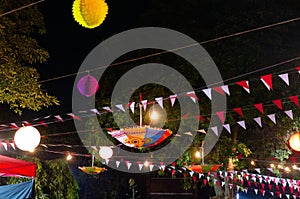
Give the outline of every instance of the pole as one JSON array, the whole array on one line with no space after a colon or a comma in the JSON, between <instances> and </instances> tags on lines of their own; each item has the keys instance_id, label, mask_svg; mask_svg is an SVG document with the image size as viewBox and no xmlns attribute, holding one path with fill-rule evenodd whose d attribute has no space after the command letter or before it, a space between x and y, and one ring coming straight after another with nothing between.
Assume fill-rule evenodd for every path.
<instances>
[{"instance_id":1,"label":"pole","mask_svg":"<svg viewBox=\"0 0 300 199\"><path fill-rule=\"evenodd\" d=\"M140 113L140 127L142 127L142 103L139 103Z\"/></svg>"},{"instance_id":2,"label":"pole","mask_svg":"<svg viewBox=\"0 0 300 199\"><path fill-rule=\"evenodd\" d=\"M201 150L202 164L203 166L204 164L204 139L202 142Z\"/></svg>"}]
</instances>

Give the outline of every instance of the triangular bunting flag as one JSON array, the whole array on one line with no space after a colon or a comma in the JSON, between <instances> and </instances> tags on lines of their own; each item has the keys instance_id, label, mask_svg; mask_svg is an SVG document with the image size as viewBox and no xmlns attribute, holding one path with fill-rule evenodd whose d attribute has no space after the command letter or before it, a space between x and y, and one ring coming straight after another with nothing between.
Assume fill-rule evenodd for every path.
<instances>
[{"instance_id":1,"label":"triangular bunting flag","mask_svg":"<svg viewBox=\"0 0 300 199\"><path fill-rule=\"evenodd\" d=\"M117 104L119 105L115 105L118 109L124 112L125 112L125 110L122 104Z\"/></svg>"},{"instance_id":2,"label":"triangular bunting flag","mask_svg":"<svg viewBox=\"0 0 300 199\"><path fill-rule=\"evenodd\" d=\"M242 87L249 93L250 93L250 91L249 82L245 80L244 81L236 82L236 84Z\"/></svg>"},{"instance_id":3,"label":"triangular bunting flag","mask_svg":"<svg viewBox=\"0 0 300 199\"><path fill-rule=\"evenodd\" d=\"M287 114L285 115L288 115L289 118L293 120L293 114L292 110L283 111Z\"/></svg>"},{"instance_id":4,"label":"triangular bunting flag","mask_svg":"<svg viewBox=\"0 0 300 199\"><path fill-rule=\"evenodd\" d=\"M260 168L255 168L255 172L256 170L259 174L260 172Z\"/></svg>"},{"instance_id":5,"label":"triangular bunting flag","mask_svg":"<svg viewBox=\"0 0 300 199\"><path fill-rule=\"evenodd\" d=\"M16 124L17 123L10 123L11 126L10 127L16 130L19 128Z\"/></svg>"},{"instance_id":6,"label":"triangular bunting flag","mask_svg":"<svg viewBox=\"0 0 300 199\"><path fill-rule=\"evenodd\" d=\"M224 124L223 126L231 135L231 131L230 126L229 124Z\"/></svg>"},{"instance_id":7,"label":"triangular bunting flag","mask_svg":"<svg viewBox=\"0 0 300 199\"><path fill-rule=\"evenodd\" d=\"M72 116L72 119L77 120L79 120L80 122L81 118L72 113L68 113L67 116L68 114L71 118Z\"/></svg>"},{"instance_id":8,"label":"triangular bunting flag","mask_svg":"<svg viewBox=\"0 0 300 199\"><path fill-rule=\"evenodd\" d=\"M276 99L278 100L272 100L273 103L281 110L283 110L282 104L282 100L280 99Z\"/></svg>"},{"instance_id":9,"label":"triangular bunting flag","mask_svg":"<svg viewBox=\"0 0 300 199\"><path fill-rule=\"evenodd\" d=\"M224 111L218 111L220 112L216 112L217 116L218 116L222 123L224 123L225 118L224 117Z\"/></svg>"},{"instance_id":10,"label":"triangular bunting flag","mask_svg":"<svg viewBox=\"0 0 300 199\"><path fill-rule=\"evenodd\" d=\"M187 113L183 115L181 119L187 119L189 115L189 113Z\"/></svg>"},{"instance_id":11,"label":"triangular bunting flag","mask_svg":"<svg viewBox=\"0 0 300 199\"><path fill-rule=\"evenodd\" d=\"M241 108L234 108L233 110L242 117L244 117L243 113Z\"/></svg>"},{"instance_id":12,"label":"triangular bunting flag","mask_svg":"<svg viewBox=\"0 0 300 199\"><path fill-rule=\"evenodd\" d=\"M203 122L205 121L204 117L200 115L198 115L194 117L196 118Z\"/></svg>"},{"instance_id":13,"label":"triangular bunting flag","mask_svg":"<svg viewBox=\"0 0 300 199\"><path fill-rule=\"evenodd\" d=\"M143 106L143 110L146 111L147 105L147 100L142 100L141 102Z\"/></svg>"},{"instance_id":14,"label":"triangular bunting flag","mask_svg":"<svg viewBox=\"0 0 300 199\"><path fill-rule=\"evenodd\" d=\"M60 115L55 115L57 116L54 116L58 121L63 122L63 120Z\"/></svg>"},{"instance_id":15,"label":"triangular bunting flag","mask_svg":"<svg viewBox=\"0 0 300 199\"><path fill-rule=\"evenodd\" d=\"M261 128L262 126L261 117L258 117L254 118L254 120Z\"/></svg>"},{"instance_id":16,"label":"triangular bunting flag","mask_svg":"<svg viewBox=\"0 0 300 199\"><path fill-rule=\"evenodd\" d=\"M217 137L218 135L218 129L216 125L215 127L211 127L211 129L216 135Z\"/></svg>"},{"instance_id":17,"label":"triangular bunting flag","mask_svg":"<svg viewBox=\"0 0 300 199\"><path fill-rule=\"evenodd\" d=\"M237 122L240 126L246 130L246 127L244 119L243 121L239 121Z\"/></svg>"},{"instance_id":18,"label":"triangular bunting flag","mask_svg":"<svg viewBox=\"0 0 300 199\"><path fill-rule=\"evenodd\" d=\"M112 112L111 108L107 106L106 107L102 107L103 109L109 112Z\"/></svg>"},{"instance_id":19,"label":"triangular bunting flag","mask_svg":"<svg viewBox=\"0 0 300 199\"><path fill-rule=\"evenodd\" d=\"M131 162L127 161L126 160L126 165L128 169L129 170L132 164Z\"/></svg>"},{"instance_id":20,"label":"triangular bunting flag","mask_svg":"<svg viewBox=\"0 0 300 199\"><path fill-rule=\"evenodd\" d=\"M276 124L276 121L275 114L269 114L271 115L267 115L271 121L275 124Z\"/></svg>"},{"instance_id":21,"label":"triangular bunting flag","mask_svg":"<svg viewBox=\"0 0 300 199\"><path fill-rule=\"evenodd\" d=\"M258 189L254 189L256 196L258 193Z\"/></svg>"},{"instance_id":22,"label":"triangular bunting flag","mask_svg":"<svg viewBox=\"0 0 300 199\"><path fill-rule=\"evenodd\" d=\"M7 151L7 149L8 147L6 142L2 142L2 144L6 151Z\"/></svg>"},{"instance_id":23,"label":"triangular bunting flag","mask_svg":"<svg viewBox=\"0 0 300 199\"><path fill-rule=\"evenodd\" d=\"M152 171L154 167L153 163L152 165L151 163L149 166L150 171Z\"/></svg>"},{"instance_id":24,"label":"triangular bunting flag","mask_svg":"<svg viewBox=\"0 0 300 199\"><path fill-rule=\"evenodd\" d=\"M254 105L260 112L264 114L264 111L262 103L259 103Z\"/></svg>"},{"instance_id":25,"label":"triangular bunting flag","mask_svg":"<svg viewBox=\"0 0 300 199\"><path fill-rule=\"evenodd\" d=\"M222 90L228 95L230 96L230 92L228 86L229 85L225 85L221 86Z\"/></svg>"},{"instance_id":26,"label":"triangular bunting flag","mask_svg":"<svg viewBox=\"0 0 300 199\"><path fill-rule=\"evenodd\" d=\"M138 164L140 172L142 169L144 164Z\"/></svg>"},{"instance_id":27,"label":"triangular bunting flag","mask_svg":"<svg viewBox=\"0 0 300 199\"><path fill-rule=\"evenodd\" d=\"M208 89L204 89L202 90L210 100L212 100L211 89L212 88L206 88Z\"/></svg>"},{"instance_id":28,"label":"triangular bunting flag","mask_svg":"<svg viewBox=\"0 0 300 199\"><path fill-rule=\"evenodd\" d=\"M133 113L134 113L135 103L136 102L133 102L129 103L129 106L132 112Z\"/></svg>"},{"instance_id":29,"label":"triangular bunting flag","mask_svg":"<svg viewBox=\"0 0 300 199\"><path fill-rule=\"evenodd\" d=\"M298 107L299 107L299 103L298 96L290 96L289 99Z\"/></svg>"},{"instance_id":30,"label":"triangular bunting flag","mask_svg":"<svg viewBox=\"0 0 300 199\"><path fill-rule=\"evenodd\" d=\"M196 102L198 99L198 98L195 93L194 91L190 91L192 92L187 92L186 95L190 97L193 101L195 104Z\"/></svg>"},{"instance_id":31,"label":"triangular bunting flag","mask_svg":"<svg viewBox=\"0 0 300 199\"><path fill-rule=\"evenodd\" d=\"M190 176L192 177L194 173L194 171L190 171L192 172L189 172Z\"/></svg>"},{"instance_id":32,"label":"triangular bunting flag","mask_svg":"<svg viewBox=\"0 0 300 199\"><path fill-rule=\"evenodd\" d=\"M278 75L289 87L289 78L288 73L284 73L286 74L282 74Z\"/></svg>"},{"instance_id":33,"label":"triangular bunting flag","mask_svg":"<svg viewBox=\"0 0 300 199\"><path fill-rule=\"evenodd\" d=\"M300 75L300 66L299 67L298 65L297 70Z\"/></svg>"},{"instance_id":34,"label":"triangular bunting flag","mask_svg":"<svg viewBox=\"0 0 300 199\"><path fill-rule=\"evenodd\" d=\"M159 98L155 98L155 99L161 108L163 109L163 98L161 97L157 97Z\"/></svg>"},{"instance_id":35,"label":"triangular bunting flag","mask_svg":"<svg viewBox=\"0 0 300 199\"><path fill-rule=\"evenodd\" d=\"M175 102L177 98L177 97L176 93L175 95L171 95L169 96L171 103L172 108L173 107Z\"/></svg>"},{"instance_id":36,"label":"triangular bunting flag","mask_svg":"<svg viewBox=\"0 0 300 199\"><path fill-rule=\"evenodd\" d=\"M212 89L216 92L222 95L226 95L225 94L221 86L217 87L213 87Z\"/></svg>"},{"instance_id":37,"label":"triangular bunting flag","mask_svg":"<svg viewBox=\"0 0 300 199\"><path fill-rule=\"evenodd\" d=\"M116 161L116 163L117 169L119 167L120 163L120 161Z\"/></svg>"},{"instance_id":38,"label":"triangular bunting flag","mask_svg":"<svg viewBox=\"0 0 300 199\"><path fill-rule=\"evenodd\" d=\"M90 111L98 115L100 115L99 111L95 108L96 109L91 109Z\"/></svg>"},{"instance_id":39,"label":"triangular bunting flag","mask_svg":"<svg viewBox=\"0 0 300 199\"><path fill-rule=\"evenodd\" d=\"M273 89L272 86L272 74L268 74L268 75L261 76L261 80L267 88L268 90L272 90Z\"/></svg>"},{"instance_id":40,"label":"triangular bunting flag","mask_svg":"<svg viewBox=\"0 0 300 199\"><path fill-rule=\"evenodd\" d=\"M16 150L15 145L14 143L10 143L11 147L15 150Z\"/></svg>"}]
</instances>

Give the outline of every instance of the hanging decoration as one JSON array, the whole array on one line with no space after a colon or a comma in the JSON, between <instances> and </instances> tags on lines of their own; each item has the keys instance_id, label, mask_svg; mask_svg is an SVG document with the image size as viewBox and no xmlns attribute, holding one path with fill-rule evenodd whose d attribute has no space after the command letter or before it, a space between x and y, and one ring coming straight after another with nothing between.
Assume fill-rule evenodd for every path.
<instances>
[{"instance_id":1,"label":"hanging decoration","mask_svg":"<svg viewBox=\"0 0 300 199\"><path fill-rule=\"evenodd\" d=\"M172 134L172 131L168 129L150 128L152 127L145 126L139 127L127 128L125 128L120 130L108 132L111 135L123 144L129 147L140 148L149 148L154 146L157 145L162 142Z\"/></svg>"},{"instance_id":2,"label":"hanging decoration","mask_svg":"<svg viewBox=\"0 0 300 199\"><path fill-rule=\"evenodd\" d=\"M92 76L88 74L89 75L84 76L79 80L77 84L77 88L81 94L87 97L93 96L97 91L99 89L99 85L97 79Z\"/></svg>"},{"instance_id":3,"label":"hanging decoration","mask_svg":"<svg viewBox=\"0 0 300 199\"><path fill-rule=\"evenodd\" d=\"M72 11L75 21L79 23L81 25L86 28L91 28L89 29L95 28L101 25L105 19L108 12L108 7L107 3L103 0L75 0L73 3Z\"/></svg>"},{"instance_id":4,"label":"hanging decoration","mask_svg":"<svg viewBox=\"0 0 300 199\"><path fill-rule=\"evenodd\" d=\"M23 126L16 132L14 137L14 141L17 147L21 150L25 151L29 151L31 152L39 145L41 138L39 131L35 128L31 126Z\"/></svg>"},{"instance_id":5,"label":"hanging decoration","mask_svg":"<svg viewBox=\"0 0 300 199\"><path fill-rule=\"evenodd\" d=\"M77 167L83 172L90 175L96 175L102 172L108 171L107 170L107 169L103 167L104 168L100 167L94 166L94 158L95 158L93 154L92 157L92 164L91 166L87 166L79 167L81 166Z\"/></svg>"},{"instance_id":6,"label":"hanging decoration","mask_svg":"<svg viewBox=\"0 0 300 199\"><path fill-rule=\"evenodd\" d=\"M296 151L300 151L300 132L295 132L297 133L292 134L289 139L289 144L292 149Z\"/></svg>"},{"instance_id":7,"label":"hanging decoration","mask_svg":"<svg viewBox=\"0 0 300 199\"><path fill-rule=\"evenodd\" d=\"M112 157L113 155L113 151L111 147L105 146L101 146L103 147L100 147L99 153L100 157L106 160Z\"/></svg>"}]
</instances>

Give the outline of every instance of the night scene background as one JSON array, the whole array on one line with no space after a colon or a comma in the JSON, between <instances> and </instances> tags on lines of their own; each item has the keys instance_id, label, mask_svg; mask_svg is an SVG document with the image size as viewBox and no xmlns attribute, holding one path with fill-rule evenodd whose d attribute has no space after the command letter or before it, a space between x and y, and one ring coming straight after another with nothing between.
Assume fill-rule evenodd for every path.
<instances>
[{"instance_id":1,"label":"night scene background","mask_svg":"<svg viewBox=\"0 0 300 199\"><path fill-rule=\"evenodd\" d=\"M275 179L292 179L293 183L300 178L298 169L291 169L295 165L300 167L299 153L291 148L288 143L289 136L300 129L298 92L299 82L300 22L300 3L295 0L282 1L278 0L253 0L237 1L205 0L167 1L163 0L127 1L117 1L105 0L109 8L106 18L100 26L93 29L84 28L75 21L72 15L72 1L45 0L37 4L38 10L43 14L46 28L46 34L33 36L45 50L49 52L50 57L46 63L31 65L39 71L41 87L59 100L60 106L55 105L38 111L23 109L22 115L15 114L4 102L0 105L1 115L0 120L2 124L21 123L25 121L34 122L36 118L41 124L37 126L42 136L41 144L34 153L27 153L17 149L1 147L0 154L39 162L44 171L35 185L50 198L78 198L87 199L110 198L223 198L269 198L299 198L298 184L284 183ZM103 106L110 106L109 101L114 85L123 74L136 66L152 62L163 63L176 69L188 79L195 90L200 104L199 129L207 129L210 120L214 117L231 126L231 133L224 129L216 146L206 158L206 163L210 165L221 165L216 174L205 171L203 175L191 173L184 166L201 163L194 156L195 148L200 147L204 135L194 129L190 132L197 135L193 144L182 157L162 171L139 174L126 173L111 169L97 156L95 164L108 170L97 175L88 175L79 170L78 166L91 165L91 152L102 144L91 131L87 138L94 147L84 147L76 132L73 121L67 114L72 112L72 92L78 70L88 53L103 41L120 32L140 27L160 27L172 29L187 35L201 44L214 60L222 76L225 85L229 85L230 95L219 89L212 90L212 95L227 95L226 119L220 109L221 115L210 112L211 101L203 91L206 86L202 79L186 61L170 53L151 57L107 68L99 83L100 87L96 95L96 108L100 110ZM154 102L156 97L167 97L173 94L170 90L158 85L146 85L135 92L131 99L139 102L139 93L143 93L143 99ZM163 128L177 129L181 119L187 119L192 116L181 114L177 103L173 108L168 103L165 107L168 115L168 121ZM115 63L155 53L162 51L151 49L143 49L121 56ZM98 116L100 126L105 129L118 129L110 113ZM0 142L12 141L14 130L1 129ZM71 195L63 192L59 195L52 194L62 183L69 187L65 190L74 190L78 194ZM273 75L272 90L267 89L260 78L265 75ZM126 167L126 157L114 156L110 164L120 162L120 166ZM236 82L250 81L250 94ZM230 159L234 161L236 174L227 173ZM277 76L287 74L289 78L289 85ZM72 160L66 162L65 155L70 152L74 154ZM1 185L18 181L1 179ZM131 114L138 125L139 114ZM139 163L133 162L132 167L138 168ZM134 185L129 183L130 178L136 180ZM247 124L244 128L238 121L243 121ZM256 118L260 118L262 123L258 126ZM272 120L272 113L276 114L276 121ZM23 4L33 3L27 0ZM293 118L287 114L293 112ZM55 162L51 167L50 161ZM292 170L285 170L286 166Z\"/></svg>"}]
</instances>

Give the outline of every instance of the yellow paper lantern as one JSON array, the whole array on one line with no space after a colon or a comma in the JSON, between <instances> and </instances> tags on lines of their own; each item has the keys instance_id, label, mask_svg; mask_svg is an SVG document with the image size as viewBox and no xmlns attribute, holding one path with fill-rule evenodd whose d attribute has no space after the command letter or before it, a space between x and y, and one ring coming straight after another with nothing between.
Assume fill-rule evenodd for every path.
<instances>
[{"instance_id":1,"label":"yellow paper lantern","mask_svg":"<svg viewBox=\"0 0 300 199\"><path fill-rule=\"evenodd\" d=\"M300 151L300 132L297 132L290 136L289 140L289 144L292 149L296 151Z\"/></svg>"},{"instance_id":2,"label":"yellow paper lantern","mask_svg":"<svg viewBox=\"0 0 300 199\"><path fill-rule=\"evenodd\" d=\"M14 137L14 141L16 145L20 150L27 151L34 151L35 148L39 145L41 138L39 131L35 128L31 126L24 126L17 130Z\"/></svg>"},{"instance_id":3,"label":"yellow paper lantern","mask_svg":"<svg viewBox=\"0 0 300 199\"><path fill-rule=\"evenodd\" d=\"M73 3L73 9L72 7L73 15L73 16L76 22L77 22L81 25L86 28L90 28L91 29L97 27L101 25L105 19L108 12L108 6L104 0L75 0Z\"/></svg>"}]
</instances>

